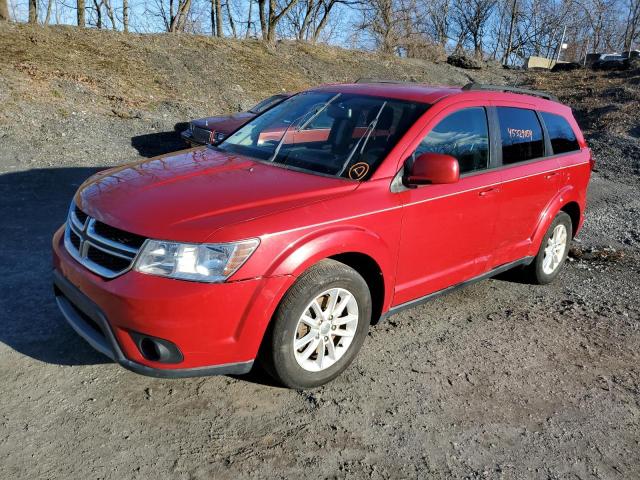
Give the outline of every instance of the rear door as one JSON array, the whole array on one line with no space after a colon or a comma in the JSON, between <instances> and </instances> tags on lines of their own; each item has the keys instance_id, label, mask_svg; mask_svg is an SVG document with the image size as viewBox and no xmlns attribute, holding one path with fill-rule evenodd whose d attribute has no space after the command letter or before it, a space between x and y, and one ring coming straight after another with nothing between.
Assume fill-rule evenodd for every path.
<instances>
[{"instance_id":1,"label":"rear door","mask_svg":"<svg viewBox=\"0 0 640 480\"><path fill-rule=\"evenodd\" d=\"M500 214L495 230L495 249L491 267L495 267L525 257L530 251L533 235L546 207L558 191L562 178L558 159L551 156L550 148L538 113L530 106L515 107L496 105L493 111L493 118L500 142L500 148L502 187Z\"/></svg>"}]
</instances>

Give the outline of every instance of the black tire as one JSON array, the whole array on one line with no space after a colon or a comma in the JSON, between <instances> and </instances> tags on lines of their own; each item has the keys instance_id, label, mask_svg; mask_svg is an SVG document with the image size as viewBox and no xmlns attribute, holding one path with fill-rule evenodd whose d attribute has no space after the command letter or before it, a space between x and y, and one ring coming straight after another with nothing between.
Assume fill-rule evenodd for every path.
<instances>
[{"instance_id":1,"label":"black tire","mask_svg":"<svg viewBox=\"0 0 640 480\"><path fill-rule=\"evenodd\" d=\"M332 380L343 372L355 358L367 335L371 320L372 308L371 296L366 282L358 272L346 265L332 260L323 260L303 273L285 295L276 311L262 344L259 360L264 369L278 382L290 388L301 389L317 387ZM302 368L296 359L293 344L299 320L308 304L315 298L331 288L342 288L348 290L357 301L358 315L357 327L350 344L342 356L331 366L315 373Z\"/></svg>"},{"instance_id":2,"label":"black tire","mask_svg":"<svg viewBox=\"0 0 640 480\"><path fill-rule=\"evenodd\" d=\"M532 263L525 270L527 278L531 283L542 285L551 283L558 275L561 270L568 255L572 234L572 221L570 216L562 210L557 214L543 238L538 252ZM545 249L556 227L561 224L565 226L567 234L567 240L565 249L560 262L556 268L550 273L546 273L543 269L543 263L545 255Z\"/></svg>"}]
</instances>

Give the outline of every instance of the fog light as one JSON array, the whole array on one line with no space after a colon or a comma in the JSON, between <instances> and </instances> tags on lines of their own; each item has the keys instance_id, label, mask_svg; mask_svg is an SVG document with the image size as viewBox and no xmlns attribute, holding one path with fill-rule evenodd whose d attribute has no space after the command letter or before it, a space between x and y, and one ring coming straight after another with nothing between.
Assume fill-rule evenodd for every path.
<instances>
[{"instance_id":1,"label":"fog light","mask_svg":"<svg viewBox=\"0 0 640 480\"><path fill-rule=\"evenodd\" d=\"M179 363L183 361L183 356L178 347L171 342L167 340L162 339L134 332L130 332L130 334L142 356L146 359L150 361L162 363Z\"/></svg>"}]
</instances>

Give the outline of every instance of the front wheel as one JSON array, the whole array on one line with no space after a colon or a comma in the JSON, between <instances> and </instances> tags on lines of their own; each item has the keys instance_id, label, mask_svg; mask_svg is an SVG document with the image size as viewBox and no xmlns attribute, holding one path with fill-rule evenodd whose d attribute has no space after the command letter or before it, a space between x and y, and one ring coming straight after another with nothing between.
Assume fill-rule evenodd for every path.
<instances>
[{"instance_id":1,"label":"front wheel","mask_svg":"<svg viewBox=\"0 0 640 480\"><path fill-rule=\"evenodd\" d=\"M315 387L329 382L345 370L356 356L366 337L371 319L371 296L365 280L352 268L333 260L323 260L303 274L286 294L277 310L264 342L261 354L261 360L267 371L278 381L288 387L301 389Z\"/></svg>"},{"instance_id":2,"label":"front wheel","mask_svg":"<svg viewBox=\"0 0 640 480\"><path fill-rule=\"evenodd\" d=\"M572 222L570 216L566 213L562 211L557 214L543 238L539 251L531 265L528 268L529 279L534 283L541 284L547 284L554 280L559 273L567 257L571 238L572 226Z\"/></svg>"}]
</instances>

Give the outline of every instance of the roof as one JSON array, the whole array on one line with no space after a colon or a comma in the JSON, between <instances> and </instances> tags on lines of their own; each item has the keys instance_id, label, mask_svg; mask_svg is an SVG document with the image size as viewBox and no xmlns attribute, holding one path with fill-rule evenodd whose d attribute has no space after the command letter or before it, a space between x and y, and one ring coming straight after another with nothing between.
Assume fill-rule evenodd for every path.
<instances>
[{"instance_id":1,"label":"roof","mask_svg":"<svg viewBox=\"0 0 640 480\"><path fill-rule=\"evenodd\" d=\"M368 83L364 82L362 83L340 84L331 84L323 85L313 89L315 91L324 91L359 94L384 97L431 104L447 96L462 93L462 87L440 86L432 86L416 83L392 83L376 82Z\"/></svg>"},{"instance_id":2,"label":"roof","mask_svg":"<svg viewBox=\"0 0 640 480\"><path fill-rule=\"evenodd\" d=\"M520 101L525 100L529 102L536 103L547 101L562 105L556 97L548 93L516 87L500 85L489 85L474 83L469 83L463 87L451 86L433 86L417 83L387 81L361 80L356 83L340 84L325 84L310 90L315 91L322 91L348 93L383 97L432 104L445 97L464 94L469 95L478 94L487 99L492 98L497 100Z\"/></svg>"}]
</instances>

